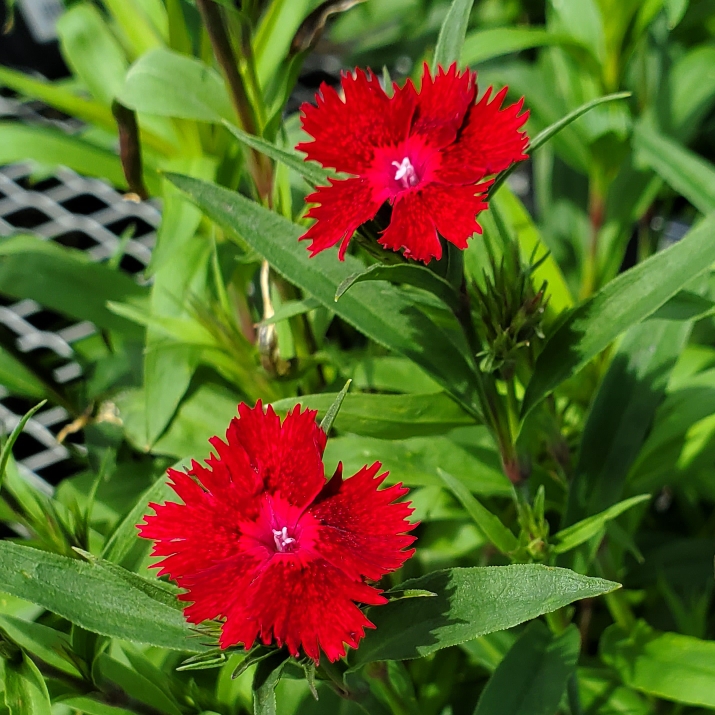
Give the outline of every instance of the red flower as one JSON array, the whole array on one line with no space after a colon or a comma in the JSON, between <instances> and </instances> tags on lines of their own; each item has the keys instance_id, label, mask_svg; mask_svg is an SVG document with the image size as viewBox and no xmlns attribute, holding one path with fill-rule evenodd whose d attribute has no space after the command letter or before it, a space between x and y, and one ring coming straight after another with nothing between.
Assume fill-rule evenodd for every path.
<instances>
[{"instance_id":1,"label":"red flower","mask_svg":"<svg viewBox=\"0 0 715 715\"><path fill-rule=\"evenodd\" d=\"M345 644L355 648L367 627L374 627L355 603L374 605L387 603L380 590L366 583L400 567L414 552L406 550L415 539L406 533L415 527L406 520L413 510L408 503L394 501L408 493L400 484L378 491L387 474L378 474L381 466L378 462L343 481L341 466L326 484L322 459L327 437L315 421L315 411L295 409L281 422L270 406L265 413L259 400L253 410L243 403L228 428L225 442L216 436L209 441L219 456L210 455L205 467L194 461L188 474L170 469L171 486L184 503L150 504L157 513L138 526L142 537L155 540L153 555L165 558L155 566L188 591L179 599L194 602L185 609L186 618L194 624L210 619L225 619L219 643L222 648L242 643L248 650L257 638L265 644L285 644L292 655L297 656L300 648L317 662L320 648L332 662L345 655Z\"/></svg>"},{"instance_id":2,"label":"red flower","mask_svg":"<svg viewBox=\"0 0 715 715\"><path fill-rule=\"evenodd\" d=\"M311 256L340 242L339 257L342 261L353 232L361 225L372 218L386 201L392 206L391 221L378 243L424 263L443 254L438 234L463 250L469 238L482 230L475 216L487 207L485 193L491 182L478 183L487 175L495 174L526 158L527 135L520 129L528 117L528 112L520 113L524 101L500 109L508 88L501 90L490 103L491 87L476 104L476 73L466 70L459 74L454 63L446 73L441 67L433 80L426 64L419 93L409 80L402 89L394 85L394 95L389 99L372 72L357 71L342 76L343 102L335 90L324 83L316 97L317 107L307 103L301 107L303 129L316 140L299 144L297 148L307 153L308 158L355 177L336 181L308 196L307 202L317 204L307 215L317 221L301 239L311 239Z\"/></svg>"}]
</instances>

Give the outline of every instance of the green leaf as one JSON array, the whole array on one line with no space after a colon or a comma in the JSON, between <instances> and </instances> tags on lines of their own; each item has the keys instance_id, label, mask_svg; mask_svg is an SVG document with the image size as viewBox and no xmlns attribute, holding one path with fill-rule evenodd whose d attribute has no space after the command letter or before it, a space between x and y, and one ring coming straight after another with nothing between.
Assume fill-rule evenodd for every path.
<instances>
[{"instance_id":1,"label":"green leaf","mask_svg":"<svg viewBox=\"0 0 715 715\"><path fill-rule=\"evenodd\" d=\"M78 712L88 715L134 715L133 711L127 710L123 708L106 704L88 695L86 696L73 696L66 698L57 699L56 701Z\"/></svg>"},{"instance_id":2,"label":"green leaf","mask_svg":"<svg viewBox=\"0 0 715 715\"><path fill-rule=\"evenodd\" d=\"M261 87L266 88L280 66L282 60L288 54L294 35L314 5L310 0L273 0L263 15L254 35L253 48L258 79Z\"/></svg>"},{"instance_id":3,"label":"green leaf","mask_svg":"<svg viewBox=\"0 0 715 715\"><path fill-rule=\"evenodd\" d=\"M229 121L223 121L226 128L243 144L262 153L270 158L283 164L305 178L312 186L328 185L328 178L338 176L335 172L329 169L325 169L316 162L307 160L304 154L291 149L283 149L270 142L247 133L237 127Z\"/></svg>"},{"instance_id":4,"label":"green leaf","mask_svg":"<svg viewBox=\"0 0 715 715\"><path fill-rule=\"evenodd\" d=\"M98 125L111 131L116 131L116 123L109 107L92 100L85 99L75 94L67 88L42 80L36 79L17 71L4 67L0 67L0 85L8 87L25 96L42 101L68 114L84 121Z\"/></svg>"},{"instance_id":5,"label":"green leaf","mask_svg":"<svg viewBox=\"0 0 715 715\"><path fill-rule=\"evenodd\" d=\"M627 477L628 489L634 491L657 490L674 479L679 482L687 478L689 472L701 462L706 475L714 446L710 436L713 424L713 406L715 399L715 371L707 370L686 380L667 395L657 410L652 428Z\"/></svg>"},{"instance_id":6,"label":"green leaf","mask_svg":"<svg viewBox=\"0 0 715 715\"><path fill-rule=\"evenodd\" d=\"M538 47L556 45L582 47L581 43L567 35L560 35L550 32L542 27L501 27L475 31L466 36L461 56L462 63L467 66L472 66L500 56Z\"/></svg>"},{"instance_id":7,"label":"green leaf","mask_svg":"<svg viewBox=\"0 0 715 715\"><path fill-rule=\"evenodd\" d=\"M687 290L682 290L674 296L650 316L649 320L665 320L681 322L684 321L697 320L715 312L715 302L698 294Z\"/></svg>"},{"instance_id":8,"label":"green leaf","mask_svg":"<svg viewBox=\"0 0 715 715\"><path fill-rule=\"evenodd\" d=\"M715 708L715 643L676 633L661 633L652 629L646 622L639 621L631 632L627 633L615 626L608 627L601 640L600 650L603 661L616 670L626 685L641 692L661 698L687 704Z\"/></svg>"},{"instance_id":9,"label":"green leaf","mask_svg":"<svg viewBox=\"0 0 715 715\"><path fill-rule=\"evenodd\" d=\"M67 655L71 650L70 640L66 634L48 626L7 615L0 615L0 629L6 633L12 641L31 654L53 667L75 677L80 676L80 672Z\"/></svg>"},{"instance_id":10,"label":"green leaf","mask_svg":"<svg viewBox=\"0 0 715 715\"><path fill-rule=\"evenodd\" d=\"M124 86L119 97L122 104L141 113L207 122L217 123L234 117L234 112L222 78L216 71L199 60L164 48L158 48L144 55L129 69Z\"/></svg>"},{"instance_id":11,"label":"green leaf","mask_svg":"<svg viewBox=\"0 0 715 715\"><path fill-rule=\"evenodd\" d=\"M141 8L142 3L135 0L103 0L105 7L111 15L121 30L130 47L134 57L138 57L160 46L162 41L157 31Z\"/></svg>"},{"instance_id":12,"label":"green leaf","mask_svg":"<svg viewBox=\"0 0 715 715\"><path fill-rule=\"evenodd\" d=\"M529 144L528 151L535 151L557 134L563 129L577 119L599 105L615 101L629 98L632 92L619 92L600 97L585 103L539 133Z\"/></svg>"},{"instance_id":13,"label":"green leaf","mask_svg":"<svg viewBox=\"0 0 715 715\"><path fill-rule=\"evenodd\" d=\"M459 480L441 469L436 470L441 479L457 498L464 508L487 538L504 554L508 554L518 549L518 541L515 535L503 524L499 518L488 510L472 495L467 487Z\"/></svg>"},{"instance_id":14,"label":"green leaf","mask_svg":"<svg viewBox=\"0 0 715 715\"><path fill-rule=\"evenodd\" d=\"M29 657L23 654L22 659L18 662L8 660L4 662L5 676L5 699L10 715L51 715L51 705L48 691L41 673Z\"/></svg>"},{"instance_id":15,"label":"green leaf","mask_svg":"<svg viewBox=\"0 0 715 715\"><path fill-rule=\"evenodd\" d=\"M175 585L161 581L155 578L147 578L111 562L105 560L77 547L72 549L88 562L102 570L108 572L124 581L130 586L147 595L154 600L177 610L182 610L183 606L177 597L181 591Z\"/></svg>"},{"instance_id":16,"label":"green leaf","mask_svg":"<svg viewBox=\"0 0 715 715\"><path fill-rule=\"evenodd\" d=\"M204 649L195 638L191 638L191 632L180 611L157 601L112 572L99 566L4 541L0 545L0 590L43 607L94 633L180 651L200 652Z\"/></svg>"},{"instance_id":17,"label":"green leaf","mask_svg":"<svg viewBox=\"0 0 715 715\"><path fill-rule=\"evenodd\" d=\"M549 22L549 29L559 34L568 34L590 49L594 57L603 61L606 55L604 19L600 4L597 0L581 0L577 3L565 2L561 0L549 0L547 14Z\"/></svg>"},{"instance_id":18,"label":"green leaf","mask_svg":"<svg viewBox=\"0 0 715 715\"><path fill-rule=\"evenodd\" d=\"M425 267L412 264L385 265L375 264L365 270L348 277L339 285L335 295L336 302L354 285L361 282L381 280L396 284L407 284L421 289L431 293L440 299L456 313L460 310L460 298L452 286L448 282Z\"/></svg>"},{"instance_id":19,"label":"green leaf","mask_svg":"<svg viewBox=\"0 0 715 715\"><path fill-rule=\"evenodd\" d=\"M169 486L165 478L161 476L144 492L140 496L133 507L119 523L104 544L101 555L103 559L118 564L122 564L124 560L137 545L137 526L149 512L149 502L162 503L175 493ZM142 541L147 552L150 545L150 541Z\"/></svg>"},{"instance_id":20,"label":"green leaf","mask_svg":"<svg viewBox=\"0 0 715 715\"><path fill-rule=\"evenodd\" d=\"M0 346L0 383L12 393L30 398L41 399L46 393L46 388L44 382L11 353Z\"/></svg>"},{"instance_id":21,"label":"green leaf","mask_svg":"<svg viewBox=\"0 0 715 715\"><path fill-rule=\"evenodd\" d=\"M19 235L0 241L0 291L19 299L33 299L42 305L79 320L89 320L102 329L116 330L133 337L141 337L143 332L141 328L109 311L106 307L108 300L121 302L138 299L146 295L146 289L140 286L128 275L92 261L80 251L65 248L51 242L47 242L35 237Z\"/></svg>"},{"instance_id":22,"label":"green leaf","mask_svg":"<svg viewBox=\"0 0 715 715\"><path fill-rule=\"evenodd\" d=\"M668 74L671 122L677 137L688 143L699 130L703 120L715 102L715 46L708 43L697 45L675 60Z\"/></svg>"},{"instance_id":23,"label":"green leaf","mask_svg":"<svg viewBox=\"0 0 715 715\"><path fill-rule=\"evenodd\" d=\"M91 144L80 136L70 135L63 131L51 127L41 126L28 126L11 122L0 124L0 162L6 164L22 161L32 160L46 166L64 166L85 175L101 177L118 187L123 188L127 187L119 158L114 152ZM154 171L145 171L145 179L150 192L159 193L159 179Z\"/></svg>"},{"instance_id":24,"label":"green leaf","mask_svg":"<svg viewBox=\"0 0 715 715\"><path fill-rule=\"evenodd\" d=\"M509 628L560 608L582 598L594 597L620 588L618 583L583 576L569 570L532 564L488 567L457 568L434 572L422 577L404 582L397 587L423 589L436 593L437 597L400 600L369 610L369 617L377 629L367 632L358 650L351 653L350 660L351 668L357 668L368 662L417 658L489 633Z\"/></svg>"},{"instance_id":25,"label":"green leaf","mask_svg":"<svg viewBox=\"0 0 715 715\"><path fill-rule=\"evenodd\" d=\"M418 366L408 359L395 356L368 356L359 358L355 363L346 365L341 371L344 376L351 377L359 390L367 392L390 392L423 394L441 392L441 387Z\"/></svg>"},{"instance_id":26,"label":"green leaf","mask_svg":"<svg viewBox=\"0 0 715 715\"><path fill-rule=\"evenodd\" d=\"M636 161L645 164L651 168L676 191L681 194L700 211L705 214L715 211L715 168L712 164L678 143L660 133L647 122L642 121L635 127L634 138L634 145L636 152Z\"/></svg>"},{"instance_id":27,"label":"green leaf","mask_svg":"<svg viewBox=\"0 0 715 715\"><path fill-rule=\"evenodd\" d=\"M574 479L571 485L564 524L568 525L606 509L621 499L628 473L639 454L652 424L656 410L664 397L669 378L690 333L690 324L656 320L652 318L629 329L618 346L593 402L583 432Z\"/></svg>"},{"instance_id":28,"label":"green leaf","mask_svg":"<svg viewBox=\"0 0 715 715\"><path fill-rule=\"evenodd\" d=\"M321 429L327 434L329 433L342 405L350 387L352 380L348 380L342 390L337 395L335 399L326 412L320 424Z\"/></svg>"},{"instance_id":29,"label":"green leaf","mask_svg":"<svg viewBox=\"0 0 715 715\"><path fill-rule=\"evenodd\" d=\"M541 621L532 622L508 652L483 690L474 715L552 715L557 711L569 679L574 672L580 649L580 638L577 626L571 625L560 635L554 636Z\"/></svg>"},{"instance_id":30,"label":"green leaf","mask_svg":"<svg viewBox=\"0 0 715 715\"><path fill-rule=\"evenodd\" d=\"M583 712L589 715L597 713L601 715L652 715L653 709L646 699L635 691L622 685L610 669L600 668L588 668L580 667L577 672L580 699Z\"/></svg>"},{"instance_id":31,"label":"green leaf","mask_svg":"<svg viewBox=\"0 0 715 715\"><path fill-rule=\"evenodd\" d=\"M254 676L253 685L254 700L253 707L254 715L276 715L277 709L275 690L289 655L283 651L279 651L259 662Z\"/></svg>"},{"instance_id":32,"label":"green leaf","mask_svg":"<svg viewBox=\"0 0 715 715\"><path fill-rule=\"evenodd\" d=\"M439 434L454 427L473 424L474 420L444 393L423 395L350 394L345 397L334 426L340 431L386 439L396 439L422 435ZM336 394L318 394L284 399L272 404L277 413L283 414L296 405L318 410L319 416L326 415L337 398Z\"/></svg>"},{"instance_id":33,"label":"green leaf","mask_svg":"<svg viewBox=\"0 0 715 715\"><path fill-rule=\"evenodd\" d=\"M173 698L168 697L162 689L156 679L151 680L135 670L105 653L100 653L92 664L92 679L102 688L111 687L110 683L116 685L130 697L166 715L181 715L181 711Z\"/></svg>"},{"instance_id":34,"label":"green leaf","mask_svg":"<svg viewBox=\"0 0 715 715\"><path fill-rule=\"evenodd\" d=\"M671 30L675 28L680 22L684 16L688 8L689 0L665 0L664 5L666 10L666 14L668 18L668 25Z\"/></svg>"},{"instance_id":35,"label":"green leaf","mask_svg":"<svg viewBox=\"0 0 715 715\"><path fill-rule=\"evenodd\" d=\"M308 298L303 300L286 301L277 309L272 317L263 320L257 325L264 326L278 323L296 316L305 314L320 306L320 304L315 298Z\"/></svg>"},{"instance_id":36,"label":"green leaf","mask_svg":"<svg viewBox=\"0 0 715 715\"><path fill-rule=\"evenodd\" d=\"M206 384L190 392L181 404L167 431L161 436L152 449L152 453L169 455L179 458L190 458L203 459L207 457L211 448L208 442L209 437L224 434L232 418L236 416L236 407L241 398L238 394L221 386ZM124 419L125 410L139 409L144 412L145 396L139 392L139 405L125 404L122 413ZM132 429L130 436L135 442L137 436ZM143 434L144 430L139 420L139 429Z\"/></svg>"},{"instance_id":37,"label":"green leaf","mask_svg":"<svg viewBox=\"0 0 715 715\"><path fill-rule=\"evenodd\" d=\"M341 263L327 250L311 259L305 247L297 241L304 230L234 192L185 176L167 174L170 180L193 199L196 204L230 236L241 239L264 258L288 280L319 300L323 306L333 311L368 337L417 363L450 392L471 415L479 416L480 412L476 381L476 366L456 319L436 302L416 304L416 298L390 284L364 283L356 286L337 303L333 299L340 283L350 275L365 268L358 260L348 256Z\"/></svg>"},{"instance_id":38,"label":"green leaf","mask_svg":"<svg viewBox=\"0 0 715 715\"><path fill-rule=\"evenodd\" d=\"M554 552L558 554L566 552L587 541L597 534L605 527L606 523L614 519L632 507L650 499L650 494L643 494L622 501L595 515L578 522L560 531L554 535Z\"/></svg>"},{"instance_id":39,"label":"green leaf","mask_svg":"<svg viewBox=\"0 0 715 715\"><path fill-rule=\"evenodd\" d=\"M658 253L617 277L597 293L577 307L564 321L550 337L536 363L534 373L527 387L522 408L523 416L562 382L579 370L603 350L625 330L649 316L694 278L704 272L715 260L715 217L709 217L694 228L678 243Z\"/></svg>"},{"instance_id":40,"label":"green leaf","mask_svg":"<svg viewBox=\"0 0 715 715\"><path fill-rule=\"evenodd\" d=\"M591 101L587 102L552 124L547 127L531 140L526 150L528 153L532 153L539 149L540 147L576 120L594 108L600 105L617 100L626 99L631 96L631 92L620 92L601 97ZM501 185L512 172L517 165L515 164L508 169L500 173L496 178L489 190L489 194L493 195Z\"/></svg>"},{"instance_id":41,"label":"green leaf","mask_svg":"<svg viewBox=\"0 0 715 715\"><path fill-rule=\"evenodd\" d=\"M446 70L452 63L459 62L465 40L470 15L474 0L453 0L449 10L440 30L433 58L433 72L436 73L439 66Z\"/></svg>"},{"instance_id":42,"label":"green leaf","mask_svg":"<svg viewBox=\"0 0 715 715\"><path fill-rule=\"evenodd\" d=\"M128 65L125 53L96 7L88 3L81 3L73 6L61 15L57 22L57 30L64 57L72 71L84 84L97 101L109 107L118 94L123 84Z\"/></svg>"},{"instance_id":43,"label":"green leaf","mask_svg":"<svg viewBox=\"0 0 715 715\"><path fill-rule=\"evenodd\" d=\"M21 418L8 439L2 447L0 454L0 489L1 489L8 462L12 454L12 448L26 425L33 415L46 404L46 400L44 400L32 408Z\"/></svg>"},{"instance_id":44,"label":"green leaf","mask_svg":"<svg viewBox=\"0 0 715 715\"><path fill-rule=\"evenodd\" d=\"M501 467L499 455L490 444L486 427L469 428L469 437L463 442L458 443L446 436L438 435L412 438L398 441L351 435L335 437L328 441L325 454L326 471L331 473L338 461L342 461L347 474L353 474L366 464L380 461L390 473L389 480L393 482L401 481L409 486L443 487L443 483L437 472L438 468L460 474L460 480L471 492L487 496L511 496L511 486Z\"/></svg>"}]
</instances>

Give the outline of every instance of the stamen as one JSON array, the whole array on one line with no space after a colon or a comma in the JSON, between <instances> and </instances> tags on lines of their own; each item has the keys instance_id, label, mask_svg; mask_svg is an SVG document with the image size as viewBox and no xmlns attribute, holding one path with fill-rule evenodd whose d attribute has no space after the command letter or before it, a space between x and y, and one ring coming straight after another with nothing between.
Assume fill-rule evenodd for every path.
<instances>
[{"instance_id":1,"label":"stamen","mask_svg":"<svg viewBox=\"0 0 715 715\"><path fill-rule=\"evenodd\" d=\"M396 168L397 170L394 177L396 181L400 182L405 189L413 187L419 183L419 178L415 169L408 157L404 157L401 163L396 161L392 161L392 166Z\"/></svg>"},{"instance_id":2,"label":"stamen","mask_svg":"<svg viewBox=\"0 0 715 715\"><path fill-rule=\"evenodd\" d=\"M288 536L287 527L285 526L280 530L273 529L272 531L277 550L282 553L286 551L287 547L292 544L296 543L296 539Z\"/></svg>"}]
</instances>

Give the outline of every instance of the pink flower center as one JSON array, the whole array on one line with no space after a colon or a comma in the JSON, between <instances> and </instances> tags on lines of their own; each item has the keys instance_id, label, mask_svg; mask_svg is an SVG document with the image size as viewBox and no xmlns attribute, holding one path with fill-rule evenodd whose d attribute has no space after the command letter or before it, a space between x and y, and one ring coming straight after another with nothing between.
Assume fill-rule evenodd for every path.
<instances>
[{"instance_id":1,"label":"pink flower center","mask_svg":"<svg viewBox=\"0 0 715 715\"><path fill-rule=\"evenodd\" d=\"M297 540L289 535L287 526L283 526L282 529L272 529L273 537L277 551L281 553L292 552L297 546Z\"/></svg>"},{"instance_id":2,"label":"pink flower center","mask_svg":"<svg viewBox=\"0 0 715 715\"><path fill-rule=\"evenodd\" d=\"M312 558L313 546L317 537L318 524L313 516L302 508L295 507L278 494L266 494L255 518L240 523L241 534L240 541L243 549L253 553L256 558L262 561L274 558L284 558L297 559L301 561Z\"/></svg>"},{"instance_id":3,"label":"pink flower center","mask_svg":"<svg viewBox=\"0 0 715 715\"><path fill-rule=\"evenodd\" d=\"M404 157L401 162L393 161L391 165L397 169L393 179L399 182L404 189L408 189L415 186L419 183L420 178L410 160L409 157Z\"/></svg>"}]
</instances>

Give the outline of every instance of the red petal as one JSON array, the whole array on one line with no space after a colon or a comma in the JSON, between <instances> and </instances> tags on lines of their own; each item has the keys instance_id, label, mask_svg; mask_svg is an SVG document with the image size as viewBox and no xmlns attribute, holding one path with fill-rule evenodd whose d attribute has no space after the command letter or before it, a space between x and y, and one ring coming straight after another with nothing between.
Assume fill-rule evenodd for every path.
<instances>
[{"instance_id":1,"label":"red petal","mask_svg":"<svg viewBox=\"0 0 715 715\"><path fill-rule=\"evenodd\" d=\"M467 111L474 101L476 93L476 74L467 69L462 73L458 73L456 63L452 64L446 73L440 66L434 80L425 62L421 88L418 94L418 104L411 133L423 135L427 139L430 146L441 148L454 141L458 131L462 125Z\"/></svg>"},{"instance_id":2,"label":"red petal","mask_svg":"<svg viewBox=\"0 0 715 715\"><path fill-rule=\"evenodd\" d=\"M404 550L414 542L415 538L405 534L415 527L406 520L413 511L408 503L395 501L409 492L399 484L383 490L378 489L388 473L376 476L381 467L379 462L369 467L365 467L349 479L341 482L339 474L325 487L326 496L320 495L309 511L320 524L314 548L324 558L355 580L364 577L375 580L400 567L414 552ZM336 492L332 483L336 479L340 485Z\"/></svg>"},{"instance_id":3,"label":"red petal","mask_svg":"<svg viewBox=\"0 0 715 715\"><path fill-rule=\"evenodd\" d=\"M497 173L507 168L513 163L528 158L525 152L528 141L526 133L519 130L528 118L528 112L519 114L523 106L523 98L518 102L509 106L504 109L500 109L507 91L506 86L489 102L492 88L488 89L480 101L470 109L462 130L455 143L445 149L442 154L442 164L438 174L440 181L449 184L463 184L474 183L487 175Z\"/></svg>"},{"instance_id":4,"label":"red petal","mask_svg":"<svg viewBox=\"0 0 715 715\"><path fill-rule=\"evenodd\" d=\"M308 154L308 158L343 172L360 175L369 167L376 147L395 144L406 138L416 102L414 89L410 83L403 89L396 89L392 98L388 98L373 73L356 69L354 73L347 73L342 76L342 83L345 99L341 100L337 92L326 84L322 85L316 99L317 107L305 102L301 108L303 129L316 141L300 143L296 148Z\"/></svg>"},{"instance_id":5,"label":"red petal","mask_svg":"<svg viewBox=\"0 0 715 715\"><path fill-rule=\"evenodd\" d=\"M310 657L317 661L322 650L330 660L334 661L345 655L345 643L354 648L364 635L364 629L372 625L354 602L376 605L387 602L376 589L359 582L352 581L342 572L321 559L305 563L290 556L274 557L265 569L236 600L227 616L220 643L223 648L241 642L257 631L265 644L271 643L274 638L279 646L285 644L292 655L298 656L300 647Z\"/></svg>"},{"instance_id":6,"label":"red petal","mask_svg":"<svg viewBox=\"0 0 715 715\"><path fill-rule=\"evenodd\" d=\"M433 258L441 259L442 247L429 210L419 192L407 192L397 198L394 204L390 224L384 232L378 242L384 247L397 251L404 249L404 256L428 263Z\"/></svg>"},{"instance_id":7,"label":"red petal","mask_svg":"<svg viewBox=\"0 0 715 715\"><path fill-rule=\"evenodd\" d=\"M247 553L237 553L229 559L205 568L199 572L177 579L177 584L189 591L179 596L180 600L194 602L185 608L184 613L189 622L198 624L206 620L225 618L235 606L235 602L243 599L246 592L262 565ZM246 623L238 639L245 643L247 648L251 647L258 631L252 624Z\"/></svg>"},{"instance_id":8,"label":"red petal","mask_svg":"<svg viewBox=\"0 0 715 715\"><path fill-rule=\"evenodd\" d=\"M282 424L271 406L264 412L260 400L253 409L242 403L239 407L239 419L233 419L227 433L228 449L236 453L245 452L251 472L257 474L260 481L260 488L272 493L279 491L283 497L294 506L302 508L312 501L325 483L324 470L322 459L326 438L324 433L315 421L316 412L308 410L301 412L298 406L287 414Z\"/></svg>"},{"instance_id":9,"label":"red petal","mask_svg":"<svg viewBox=\"0 0 715 715\"><path fill-rule=\"evenodd\" d=\"M318 187L316 191L306 198L307 203L319 204L310 209L307 216L316 219L316 223L302 236L300 240L312 240L309 249L312 256L342 241L339 251L339 259L343 259L350 240L358 227L375 216L382 202L374 196L372 184L363 178L352 178L340 181L330 180L331 185L327 187Z\"/></svg>"},{"instance_id":10,"label":"red petal","mask_svg":"<svg viewBox=\"0 0 715 715\"><path fill-rule=\"evenodd\" d=\"M302 508L310 504L326 483L322 458L326 443L326 435L316 422L316 411L308 410L300 411L300 406L296 406L286 416L283 421L280 443L280 468L266 476L266 488L269 493L279 492L283 498L295 507Z\"/></svg>"},{"instance_id":11,"label":"red petal","mask_svg":"<svg viewBox=\"0 0 715 715\"><path fill-rule=\"evenodd\" d=\"M155 540L152 555L166 557L153 566L159 569L159 575L169 574L172 579L183 586L183 579L197 574L237 554L237 546L240 535L239 520L253 516L257 511L257 500L232 483L217 495L204 490L186 474L169 469L173 489L187 502L181 505L170 501L162 505L150 504L156 514L145 516L145 523L138 525L140 537Z\"/></svg>"},{"instance_id":12,"label":"red petal","mask_svg":"<svg viewBox=\"0 0 715 715\"><path fill-rule=\"evenodd\" d=\"M486 192L492 181L473 186L445 186L433 183L421 192L421 198L433 220L439 234L462 250L466 249L468 239L476 233L482 234L482 229L476 219L477 214L488 208L486 200Z\"/></svg>"}]
</instances>

